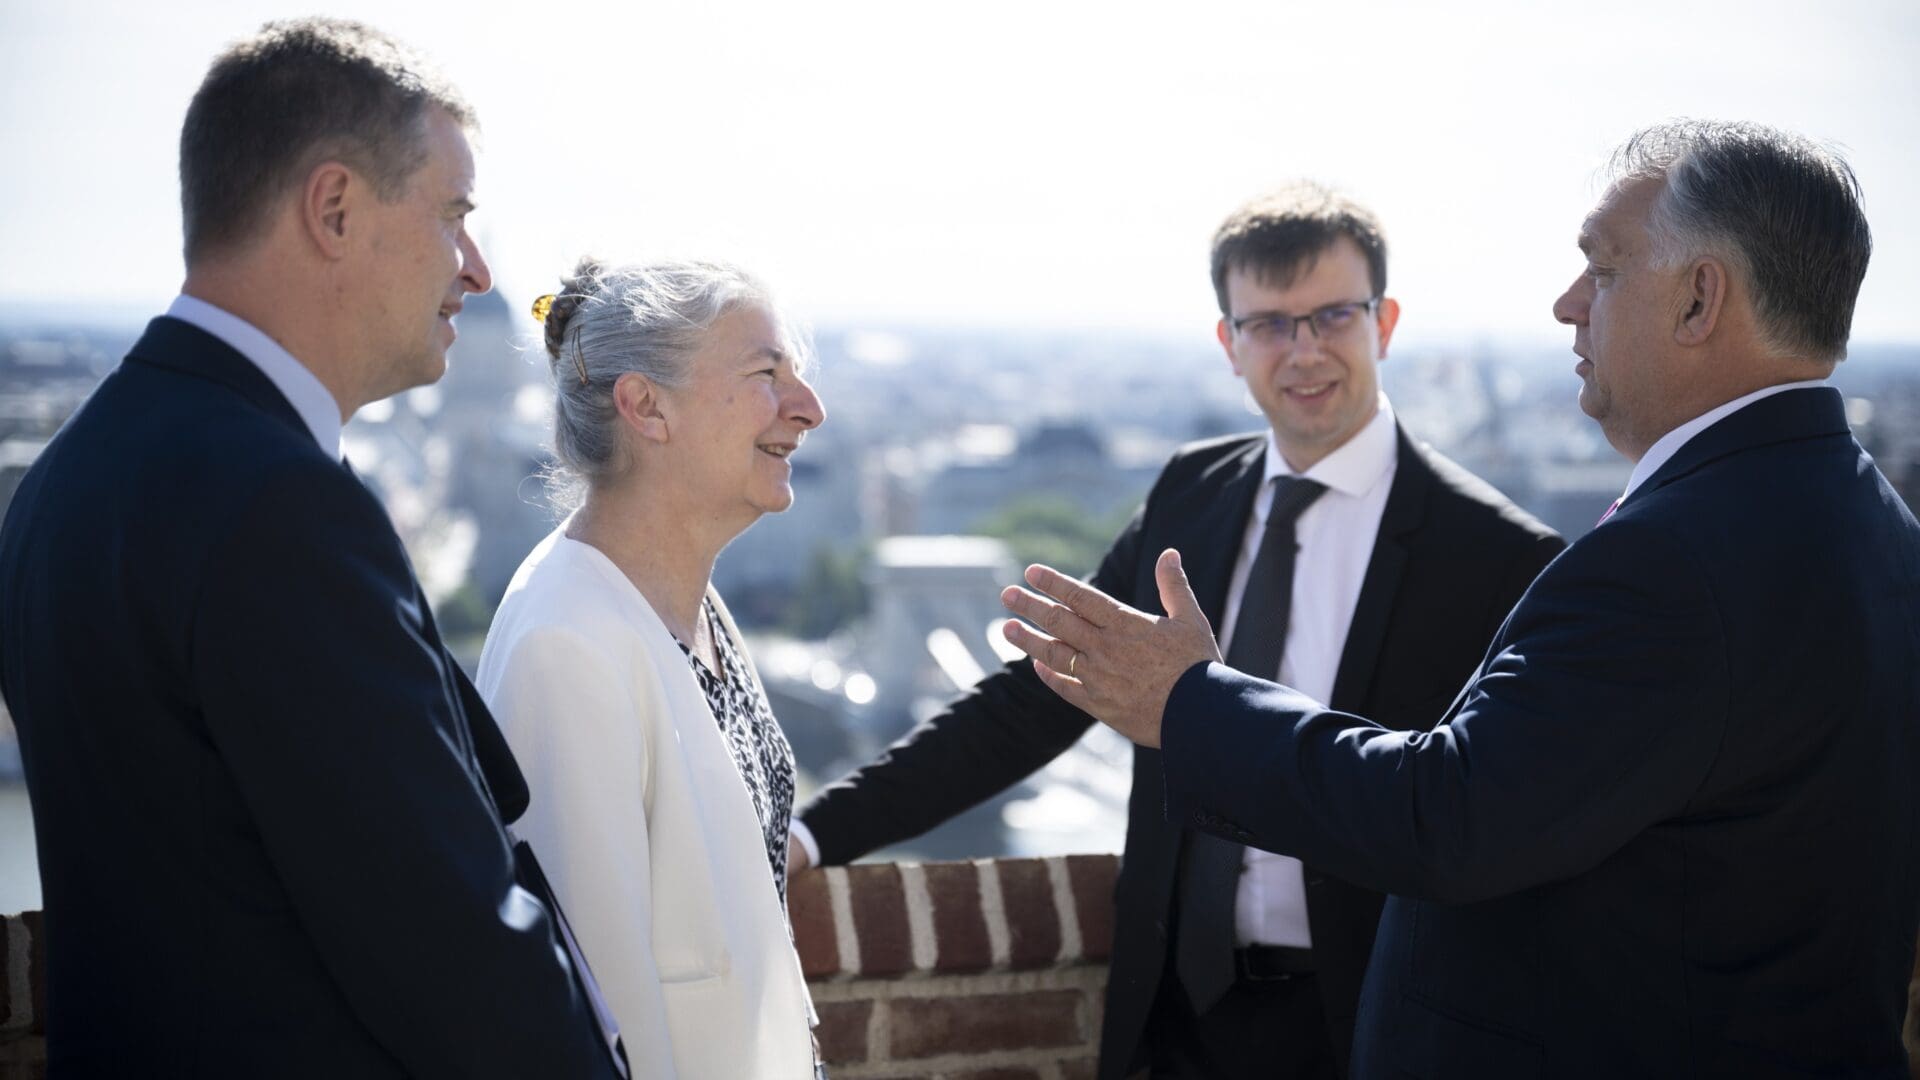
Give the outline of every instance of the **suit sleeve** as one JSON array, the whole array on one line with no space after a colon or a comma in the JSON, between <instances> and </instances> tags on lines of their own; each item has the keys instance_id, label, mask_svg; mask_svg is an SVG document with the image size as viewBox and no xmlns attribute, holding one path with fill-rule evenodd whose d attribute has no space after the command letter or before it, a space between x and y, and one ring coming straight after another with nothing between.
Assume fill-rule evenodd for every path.
<instances>
[{"instance_id":1,"label":"suit sleeve","mask_svg":"<svg viewBox=\"0 0 1920 1080\"><path fill-rule=\"evenodd\" d=\"M634 1077L674 1077L671 1034L653 943L653 863L645 800L651 781L645 727L661 718L642 715L629 683L602 656L601 646L568 629L543 625L529 630L509 644L488 678L488 703L504 730L533 792L528 812L515 831L534 848L622 1031Z\"/></svg>"},{"instance_id":2,"label":"suit sleeve","mask_svg":"<svg viewBox=\"0 0 1920 1080\"><path fill-rule=\"evenodd\" d=\"M251 813L261 842L317 952L360 1020L411 1074L424 1077L612 1076L614 1070L545 908L515 883L511 850L481 778L473 767L450 662L430 628L403 552L377 502L339 466L319 461L282 469L238 512L225 542L210 552L194 620L192 670L209 734Z\"/></svg>"},{"instance_id":3,"label":"suit sleeve","mask_svg":"<svg viewBox=\"0 0 1920 1080\"><path fill-rule=\"evenodd\" d=\"M1724 634L1706 576L1690 552L1653 526L1620 521L1592 534L1553 563L1528 592L1450 720L1429 732L1395 732L1326 708L1297 692L1213 665L1195 665L1177 683L1164 715L1163 746L1170 819L1293 856L1380 891L1450 903L1487 899L1576 875L1602 861L1651 824L1681 814L1708 774L1726 732L1729 681Z\"/></svg>"},{"instance_id":4,"label":"suit sleeve","mask_svg":"<svg viewBox=\"0 0 1920 1080\"><path fill-rule=\"evenodd\" d=\"M849 862L876 849L917 836L1014 785L1058 757L1085 733L1093 720L1046 688L1023 658L994 673L889 747L877 760L825 788L798 814L812 833L826 865ZM1090 581L1104 592L1127 600L1140 556L1146 507L1141 508L1108 551Z\"/></svg>"}]
</instances>

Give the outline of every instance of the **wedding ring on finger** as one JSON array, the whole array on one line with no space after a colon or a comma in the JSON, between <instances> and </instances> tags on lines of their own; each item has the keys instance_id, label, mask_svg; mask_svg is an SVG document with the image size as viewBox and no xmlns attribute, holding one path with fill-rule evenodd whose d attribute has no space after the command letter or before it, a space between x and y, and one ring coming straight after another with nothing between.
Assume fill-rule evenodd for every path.
<instances>
[{"instance_id":1,"label":"wedding ring on finger","mask_svg":"<svg viewBox=\"0 0 1920 1080\"><path fill-rule=\"evenodd\" d=\"M1068 677L1074 677L1074 673L1080 653L1076 651L1071 655L1067 670Z\"/></svg>"}]
</instances>

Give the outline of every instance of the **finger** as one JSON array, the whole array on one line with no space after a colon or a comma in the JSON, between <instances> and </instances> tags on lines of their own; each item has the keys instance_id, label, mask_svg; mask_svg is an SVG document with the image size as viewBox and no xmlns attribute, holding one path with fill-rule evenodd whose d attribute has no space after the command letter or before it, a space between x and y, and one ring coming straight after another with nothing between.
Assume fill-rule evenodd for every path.
<instances>
[{"instance_id":1,"label":"finger","mask_svg":"<svg viewBox=\"0 0 1920 1080\"><path fill-rule=\"evenodd\" d=\"M1034 663L1035 672L1046 686L1072 705L1092 715L1092 702L1084 683L1050 667L1037 659Z\"/></svg>"},{"instance_id":2,"label":"finger","mask_svg":"<svg viewBox=\"0 0 1920 1080\"><path fill-rule=\"evenodd\" d=\"M1039 663L1043 663L1058 671L1063 671L1069 666L1076 651L1069 645L1039 632L1016 620L1009 620L1003 626L1003 636L1016 647Z\"/></svg>"},{"instance_id":3,"label":"finger","mask_svg":"<svg viewBox=\"0 0 1920 1080\"><path fill-rule=\"evenodd\" d=\"M1193 592L1178 550L1169 548L1161 554L1156 564L1155 573L1162 607L1170 617L1195 622L1210 629L1210 625Z\"/></svg>"},{"instance_id":4,"label":"finger","mask_svg":"<svg viewBox=\"0 0 1920 1080\"><path fill-rule=\"evenodd\" d=\"M1052 636L1066 642L1076 650L1086 651L1094 647L1098 637L1098 629L1064 606L1016 586L1008 586L1002 593L1003 604L1011 611L1033 623Z\"/></svg>"},{"instance_id":5,"label":"finger","mask_svg":"<svg viewBox=\"0 0 1920 1080\"><path fill-rule=\"evenodd\" d=\"M1096 627L1104 627L1111 624L1127 608L1093 587L1041 564L1035 564L1028 567L1024 578L1030 585L1063 604L1088 623Z\"/></svg>"}]
</instances>

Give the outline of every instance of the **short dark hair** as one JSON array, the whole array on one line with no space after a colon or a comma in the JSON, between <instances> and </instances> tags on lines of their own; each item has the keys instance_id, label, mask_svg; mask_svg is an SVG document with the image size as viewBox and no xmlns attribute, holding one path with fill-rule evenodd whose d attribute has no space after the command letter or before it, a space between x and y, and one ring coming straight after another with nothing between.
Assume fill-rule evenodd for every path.
<instances>
[{"instance_id":1,"label":"short dark hair","mask_svg":"<svg viewBox=\"0 0 1920 1080\"><path fill-rule=\"evenodd\" d=\"M1856 176L1839 153L1801 136L1754 123L1678 120L1640 130L1615 151L1610 168L1617 180L1649 178L1666 182L1651 210L1657 260L1667 265L1708 252L1722 257L1747 281L1762 336L1776 349L1825 361L1844 358L1853 312L1873 247Z\"/></svg>"},{"instance_id":2,"label":"short dark hair","mask_svg":"<svg viewBox=\"0 0 1920 1080\"><path fill-rule=\"evenodd\" d=\"M179 170L187 262L248 239L261 227L274 200L322 161L337 159L366 174L381 199L398 199L410 177L425 160L424 123L429 106L441 107L465 128L475 127L475 114L450 83L421 56L393 38L360 23L325 17L266 23L256 34L232 45L215 60L187 110L181 136Z\"/></svg>"},{"instance_id":3,"label":"short dark hair","mask_svg":"<svg viewBox=\"0 0 1920 1080\"><path fill-rule=\"evenodd\" d=\"M1379 219L1369 210L1345 195L1313 182L1296 182L1251 200L1232 213L1215 232L1211 253L1211 277L1222 315L1231 316L1226 285L1231 270L1250 270L1263 281L1285 288L1343 236L1353 240L1367 260L1373 297L1384 296L1387 284L1387 246Z\"/></svg>"}]
</instances>

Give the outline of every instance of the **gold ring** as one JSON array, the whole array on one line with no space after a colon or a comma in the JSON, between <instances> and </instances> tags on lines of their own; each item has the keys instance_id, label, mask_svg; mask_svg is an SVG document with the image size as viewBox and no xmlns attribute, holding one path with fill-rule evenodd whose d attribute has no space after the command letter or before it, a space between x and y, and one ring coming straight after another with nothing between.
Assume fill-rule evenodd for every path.
<instances>
[{"instance_id":1,"label":"gold ring","mask_svg":"<svg viewBox=\"0 0 1920 1080\"><path fill-rule=\"evenodd\" d=\"M1076 650L1070 659L1067 672L1070 677L1074 677L1074 670L1080 654Z\"/></svg>"}]
</instances>

